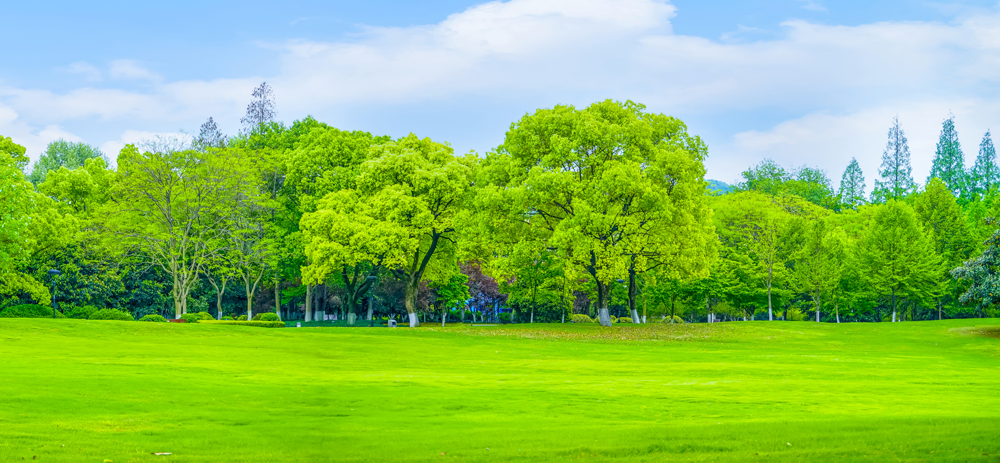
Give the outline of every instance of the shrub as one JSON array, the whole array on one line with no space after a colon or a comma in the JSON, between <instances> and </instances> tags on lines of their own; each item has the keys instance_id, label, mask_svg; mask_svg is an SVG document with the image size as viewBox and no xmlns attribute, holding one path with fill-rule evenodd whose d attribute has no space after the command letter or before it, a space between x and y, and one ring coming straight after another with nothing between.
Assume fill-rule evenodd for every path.
<instances>
[{"instance_id":1,"label":"shrub","mask_svg":"<svg viewBox=\"0 0 1000 463\"><path fill-rule=\"evenodd\" d=\"M0 317L5 318L53 318L53 311L51 307L34 304L26 304L22 305L12 306L4 309L0 313ZM55 318L66 318L63 314L56 310L55 314Z\"/></svg>"},{"instance_id":2,"label":"shrub","mask_svg":"<svg viewBox=\"0 0 1000 463\"><path fill-rule=\"evenodd\" d=\"M234 318L230 316L225 316L221 319L224 321L234 321Z\"/></svg>"},{"instance_id":3,"label":"shrub","mask_svg":"<svg viewBox=\"0 0 1000 463\"><path fill-rule=\"evenodd\" d=\"M194 312L196 313L194 314L199 316L201 320L214 320L215 318L211 314L207 312L202 311L200 312Z\"/></svg>"},{"instance_id":4,"label":"shrub","mask_svg":"<svg viewBox=\"0 0 1000 463\"><path fill-rule=\"evenodd\" d=\"M619 317L618 319L618 323L631 323L634 321L630 318L632 317Z\"/></svg>"},{"instance_id":5,"label":"shrub","mask_svg":"<svg viewBox=\"0 0 1000 463\"><path fill-rule=\"evenodd\" d=\"M201 322L205 324L218 325L227 325L250 326L270 328L274 328L285 327L284 322L278 321L241 320L233 321L208 320Z\"/></svg>"},{"instance_id":6,"label":"shrub","mask_svg":"<svg viewBox=\"0 0 1000 463\"><path fill-rule=\"evenodd\" d=\"M498 317L500 322L503 323L510 323L511 319L511 314L509 313L500 313Z\"/></svg>"},{"instance_id":7,"label":"shrub","mask_svg":"<svg viewBox=\"0 0 1000 463\"><path fill-rule=\"evenodd\" d=\"M257 313L252 319L254 321L260 321L261 317L261 313Z\"/></svg>"},{"instance_id":8,"label":"shrub","mask_svg":"<svg viewBox=\"0 0 1000 463\"><path fill-rule=\"evenodd\" d=\"M139 321L152 322L167 322L167 319L160 315L156 314L148 314L139 319Z\"/></svg>"},{"instance_id":9,"label":"shrub","mask_svg":"<svg viewBox=\"0 0 1000 463\"><path fill-rule=\"evenodd\" d=\"M673 323L678 324L683 324L686 322L680 317L675 315L673 318ZM666 323L670 324L671 320L669 316L665 316L660 322L662 323Z\"/></svg>"},{"instance_id":10,"label":"shrub","mask_svg":"<svg viewBox=\"0 0 1000 463\"><path fill-rule=\"evenodd\" d=\"M130 313L115 309L101 309L92 313L89 318L91 320L111 320L130 321L134 321L133 317Z\"/></svg>"},{"instance_id":11,"label":"shrub","mask_svg":"<svg viewBox=\"0 0 1000 463\"><path fill-rule=\"evenodd\" d=\"M241 316L237 317L237 321L245 321L247 320L247 316L245 314L243 315L239 315Z\"/></svg>"},{"instance_id":12,"label":"shrub","mask_svg":"<svg viewBox=\"0 0 1000 463\"><path fill-rule=\"evenodd\" d=\"M281 321L276 313L262 313L264 314L259 314L255 316L255 320L264 321Z\"/></svg>"},{"instance_id":13,"label":"shrub","mask_svg":"<svg viewBox=\"0 0 1000 463\"><path fill-rule=\"evenodd\" d=\"M188 323L197 323L203 319L199 314L195 313L188 313L180 315L180 318L185 320Z\"/></svg>"},{"instance_id":14,"label":"shrub","mask_svg":"<svg viewBox=\"0 0 1000 463\"><path fill-rule=\"evenodd\" d=\"M88 319L90 316L92 314L98 310L98 308L93 306L87 305L82 306L68 306L64 308L64 312L65 316L69 318L80 319Z\"/></svg>"},{"instance_id":15,"label":"shrub","mask_svg":"<svg viewBox=\"0 0 1000 463\"><path fill-rule=\"evenodd\" d=\"M573 314L570 320L574 323L594 323L595 321L589 316L585 314Z\"/></svg>"}]
</instances>

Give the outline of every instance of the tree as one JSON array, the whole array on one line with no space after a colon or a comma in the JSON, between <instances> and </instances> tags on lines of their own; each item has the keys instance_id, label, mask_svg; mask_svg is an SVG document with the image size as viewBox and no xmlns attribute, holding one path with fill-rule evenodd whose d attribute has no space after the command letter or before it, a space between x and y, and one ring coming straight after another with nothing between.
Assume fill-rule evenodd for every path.
<instances>
[{"instance_id":1,"label":"tree","mask_svg":"<svg viewBox=\"0 0 1000 463\"><path fill-rule=\"evenodd\" d=\"M862 235L857 248L857 264L860 268L862 276L871 288L878 293L891 296L893 323L897 320L897 297L901 295L919 297L930 291L940 275L941 259L934 251L933 243L920 224L916 214L911 207L902 202L890 199L885 205L876 206L870 222Z\"/></svg>"},{"instance_id":2,"label":"tree","mask_svg":"<svg viewBox=\"0 0 1000 463\"><path fill-rule=\"evenodd\" d=\"M940 178L955 196L965 198L968 190L964 157L954 123L954 116L950 115L944 122L937 146L930 173L928 183L933 178Z\"/></svg>"},{"instance_id":3,"label":"tree","mask_svg":"<svg viewBox=\"0 0 1000 463\"><path fill-rule=\"evenodd\" d=\"M939 277L941 281L948 280L948 270L954 268L967 259L975 246L974 242L969 233L963 212L955 197L942 180L934 177L920 194L915 195L913 202L913 208L933 242L935 251L941 257L943 264ZM941 315L943 302L942 297L937 297L938 319ZM952 286L952 293L958 289Z\"/></svg>"},{"instance_id":4,"label":"tree","mask_svg":"<svg viewBox=\"0 0 1000 463\"><path fill-rule=\"evenodd\" d=\"M45 151L33 166L28 178L36 186L45 180L47 173L58 170L62 167L73 170L83 166L86 160L98 158L104 160L107 165L107 158L100 150L82 142L70 142L62 139L49 143Z\"/></svg>"},{"instance_id":5,"label":"tree","mask_svg":"<svg viewBox=\"0 0 1000 463\"><path fill-rule=\"evenodd\" d=\"M771 159L765 159L759 164L750 168L742 173L745 181L738 185L738 190L755 191L772 196L778 196L795 195L821 206L831 208L836 206L831 181L823 170L806 166L787 171Z\"/></svg>"},{"instance_id":6,"label":"tree","mask_svg":"<svg viewBox=\"0 0 1000 463\"><path fill-rule=\"evenodd\" d=\"M227 140L226 136L219 130L217 125L213 118L209 117L207 121L201 125L198 136L193 142L194 148L201 150L212 148L222 148L226 146Z\"/></svg>"},{"instance_id":7,"label":"tree","mask_svg":"<svg viewBox=\"0 0 1000 463\"><path fill-rule=\"evenodd\" d=\"M823 297L829 295L835 291L839 284L846 255L845 250L847 238L845 233L839 228L832 227L828 220L822 217L808 221L805 225L803 244L796 252L794 269L800 287L804 289L812 298L815 309L816 321L821 322L822 303ZM839 310L837 314L839 322Z\"/></svg>"},{"instance_id":8,"label":"tree","mask_svg":"<svg viewBox=\"0 0 1000 463\"><path fill-rule=\"evenodd\" d=\"M240 157L231 158L223 156L216 150L205 151L140 152L132 145L127 145L119 155L118 180L112 189L114 205L106 225L113 234L106 237L124 245L138 248L169 275L172 281L171 295L173 299L176 317L186 312L188 296L203 268L210 243L225 232L227 212L234 207L238 199L252 195L243 179L247 178L249 170Z\"/></svg>"},{"instance_id":9,"label":"tree","mask_svg":"<svg viewBox=\"0 0 1000 463\"><path fill-rule=\"evenodd\" d=\"M699 137L689 135L683 122L665 115L645 113L643 104L605 100L580 111L570 105L540 110L514 123L500 146L484 160L477 198L480 217L487 223L479 235L496 240L499 258L510 256L508 244L518 241L535 241L537 248L554 248L567 263L588 274L595 285L599 319L604 326L611 326L608 304L611 282L626 276L633 262L639 272L645 270L651 252L663 257L671 271L681 274L703 272L710 263L698 247L712 232L706 200L703 163L707 149Z\"/></svg>"},{"instance_id":10,"label":"tree","mask_svg":"<svg viewBox=\"0 0 1000 463\"><path fill-rule=\"evenodd\" d=\"M898 116L893 118L893 124L888 133L888 143L883 153L882 162L879 172L881 178L876 180L872 195L872 203L882 203L889 199L901 199L914 190L916 186L912 176L912 169L910 161L910 154L905 134L899 123Z\"/></svg>"},{"instance_id":11,"label":"tree","mask_svg":"<svg viewBox=\"0 0 1000 463\"><path fill-rule=\"evenodd\" d=\"M348 266L355 267L364 263L389 269L399 278L406 282L405 306L412 326L419 326L417 315L417 295L420 285L434 258L444 253L455 252L455 219L466 203L471 180L470 161L456 158L449 146L434 142L427 138L421 139L412 134L399 140L372 147L365 162L360 166L356 189L344 189L329 193L319 201L316 212L303 214L301 225L306 243L306 254L309 264L304 271L309 282L321 281L329 272ZM452 259L437 259L453 266Z\"/></svg>"},{"instance_id":12,"label":"tree","mask_svg":"<svg viewBox=\"0 0 1000 463\"><path fill-rule=\"evenodd\" d=\"M975 303L978 315L982 317L986 309L1000 303L1000 230L996 230L986 242L984 252L979 256L966 262L961 266L952 270L951 274L956 278L967 280L970 284L968 288L960 297L962 304Z\"/></svg>"},{"instance_id":13,"label":"tree","mask_svg":"<svg viewBox=\"0 0 1000 463\"><path fill-rule=\"evenodd\" d=\"M7 295L22 291L30 291L38 303L49 304L47 299L48 291L41 288L37 281L21 272L28 257L28 248L30 217L34 207L31 184L27 182L21 169L27 159L24 155L25 149L19 145L15 144L8 138L0 136L0 295Z\"/></svg>"},{"instance_id":14,"label":"tree","mask_svg":"<svg viewBox=\"0 0 1000 463\"><path fill-rule=\"evenodd\" d=\"M970 193L982 198L989 192L1000 186L1000 169L997 165L995 148L992 140L990 131L986 131L980 145L979 152L974 165L969 175L969 185Z\"/></svg>"},{"instance_id":15,"label":"tree","mask_svg":"<svg viewBox=\"0 0 1000 463\"><path fill-rule=\"evenodd\" d=\"M852 159L842 176L839 193L841 204L853 209L865 203L865 179L857 159L852 157Z\"/></svg>"},{"instance_id":16,"label":"tree","mask_svg":"<svg viewBox=\"0 0 1000 463\"><path fill-rule=\"evenodd\" d=\"M249 134L256 132L263 126L273 121L275 117L275 101L272 88L265 81L253 90L252 95L252 99L247 108L246 114L241 120L244 133Z\"/></svg>"}]
</instances>

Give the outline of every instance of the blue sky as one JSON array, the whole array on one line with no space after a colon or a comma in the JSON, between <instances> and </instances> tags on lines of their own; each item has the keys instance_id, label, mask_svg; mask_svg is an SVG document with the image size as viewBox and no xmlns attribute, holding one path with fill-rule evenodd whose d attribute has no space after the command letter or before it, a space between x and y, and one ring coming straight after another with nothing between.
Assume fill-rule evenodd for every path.
<instances>
[{"instance_id":1,"label":"blue sky","mask_svg":"<svg viewBox=\"0 0 1000 463\"><path fill-rule=\"evenodd\" d=\"M485 152L500 142L510 123L528 111L557 104L584 105L607 97L643 102L653 111L678 116L710 144L709 177L732 182L744 168L769 156L786 165L810 164L826 169L835 182L852 156L860 161L870 185L874 180L890 119L897 113L911 142L916 180L924 181L942 119L953 113L970 166L984 131L1000 122L1000 13L995 2L766 0L760 1L674 0L511 0L504 2L445 1L433 2L374 1L198 2L19 2L4 6L5 39L0 44L0 133L26 146L34 159L52 139L63 137L98 145L113 159L122 144L161 134L191 133L211 115L226 132L234 133L253 87L265 79L275 87L279 119L289 122L310 115L339 127L400 136L412 132L452 143L456 150Z\"/></svg>"}]
</instances>

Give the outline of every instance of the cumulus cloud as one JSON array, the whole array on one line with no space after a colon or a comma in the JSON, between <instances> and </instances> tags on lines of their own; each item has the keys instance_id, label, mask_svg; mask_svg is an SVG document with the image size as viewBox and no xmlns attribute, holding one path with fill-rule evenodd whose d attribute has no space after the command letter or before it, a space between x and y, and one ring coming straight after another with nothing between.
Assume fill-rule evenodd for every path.
<instances>
[{"instance_id":1,"label":"cumulus cloud","mask_svg":"<svg viewBox=\"0 0 1000 463\"><path fill-rule=\"evenodd\" d=\"M1000 14L981 14L951 22L883 22L853 26L822 25L798 20L784 22L782 35L749 41L745 30L717 40L674 34L670 23L683 19L683 12L664 0L512 0L483 3L452 15L437 24L408 27L371 27L333 43L299 39L266 45L281 55L271 75L169 82L133 60L114 61L106 74L113 82L142 82L139 89L83 87L62 93L41 89L0 88L0 103L15 111L36 135L43 127L96 118L126 134L137 120L194 128L210 115L220 120L237 120L245 108L251 89L265 79L273 85L278 102L282 120L341 111L383 112L407 105L446 105L463 115L463 123L470 124L494 110L491 101L525 101L524 112L554 102L582 105L605 98L630 99L646 103L650 110L706 121L727 121L711 127L709 175L730 181L747 166L767 156L787 164L820 165L836 179L852 156L857 156L872 182L891 117L898 113L911 140L916 178L922 182L942 118L954 110L970 164L979 138L1000 105ZM785 118L767 126L749 116L733 122L732 114L781 114ZM441 133L448 134L453 122L443 118ZM803 1L803 7L823 8L820 2ZM114 154L123 142L118 139L106 151ZM476 150L490 149L482 139Z\"/></svg>"}]
</instances>

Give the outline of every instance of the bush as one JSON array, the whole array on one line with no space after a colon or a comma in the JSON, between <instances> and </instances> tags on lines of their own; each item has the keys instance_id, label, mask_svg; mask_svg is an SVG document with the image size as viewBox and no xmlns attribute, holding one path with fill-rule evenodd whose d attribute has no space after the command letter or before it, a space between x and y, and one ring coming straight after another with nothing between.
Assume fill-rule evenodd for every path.
<instances>
[{"instance_id":1,"label":"bush","mask_svg":"<svg viewBox=\"0 0 1000 463\"><path fill-rule=\"evenodd\" d=\"M214 320L215 318L211 314L207 312L202 311L200 312L194 312L196 313L194 314L199 316L201 320Z\"/></svg>"},{"instance_id":2,"label":"bush","mask_svg":"<svg viewBox=\"0 0 1000 463\"><path fill-rule=\"evenodd\" d=\"M185 320L188 323L198 323L198 322L203 320L201 316L196 313L187 313L181 315L180 318Z\"/></svg>"},{"instance_id":3,"label":"bush","mask_svg":"<svg viewBox=\"0 0 1000 463\"><path fill-rule=\"evenodd\" d=\"M71 306L64 308L64 313L66 317L76 319L88 319L91 315L99 309L96 307L87 305L83 306Z\"/></svg>"},{"instance_id":4,"label":"bush","mask_svg":"<svg viewBox=\"0 0 1000 463\"><path fill-rule=\"evenodd\" d=\"M618 323L633 323L633 320L630 318L632 317L619 317L618 319Z\"/></svg>"},{"instance_id":5,"label":"bush","mask_svg":"<svg viewBox=\"0 0 1000 463\"><path fill-rule=\"evenodd\" d=\"M134 321L133 316L129 313L115 309L100 309L91 314L89 318L91 320L109 320L130 321Z\"/></svg>"},{"instance_id":6,"label":"bush","mask_svg":"<svg viewBox=\"0 0 1000 463\"><path fill-rule=\"evenodd\" d=\"M243 315L239 315L241 316L237 317L237 321L245 321L247 320L247 316L245 314Z\"/></svg>"},{"instance_id":7,"label":"bush","mask_svg":"<svg viewBox=\"0 0 1000 463\"><path fill-rule=\"evenodd\" d=\"M221 319L224 321L234 321L234 318L230 316L225 316Z\"/></svg>"},{"instance_id":8,"label":"bush","mask_svg":"<svg viewBox=\"0 0 1000 463\"><path fill-rule=\"evenodd\" d=\"M0 317L5 318L53 318L53 311L51 307L34 304L26 304L24 305L12 306L4 309L0 313ZM55 314L55 318L67 318L63 314L56 310Z\"/></svg>"},{"instance_id":9,"label":"bush","mask_svg":"<svg viewBox=\"0 0 1000 463\"><path fill-rule=\"evenodd\" d=\"M675 315L673 318L673 323L678 324L683 324L686 322L680 317ZM671 320L669 316L665 316L660 322L661 323L666 323L670 324Z\"/></svg>"},{"instance_id":10,"label":"bush","mask_svg":"<svg viewBox=\"0 0 1000 463\"><path fill-rule=\"evenodd\" d=\"M281 321L276 313L262 313L264 314L259 314L255 316L255 320L264 321Z\"/></svg>"},{"instance_id":11,"label":"bush","mask_svg":"<svg viewBox=\"0 0 1000 463\"><path fill-rule=\"evenodd\" d=\"M593 323L596 321L589 316L585 314L573 314L571 318L571 322L576 323Z\"/></svg>"},{"instance_id":12,"label":"bush","mask_svg":"<svg viewBox=\"0 0 1000 463\"><path fill-rule=\"evenodd\" d=\"M269 321L249 320L251 321L244 320L230 321L209 320L201 322L205 324L218 325L227 325L250 326L270 328L274 328L285 327L284 322L278 321Z\"/></svg>"},{"instance_id":13,"label":"bush","mask_svg":"<svg viewBox=\"0 0 1000 463\"><path fill-rule=\"evenodd\" d=\"M139 319L139 321L150 322L167 322L167 319L160 315L156 314L148 314Z\"/></svg>"},{"instance_id":14,"label":"bush","mask_svg":"<svg viewBox=\"0 0 1000 463\"><path fill-rule=\"evenodd\" d=\"M509 313L500 313L498 317L501 324L502 323L510 323L511 319L511 314Z\"/></svg>"}]
</instances>

